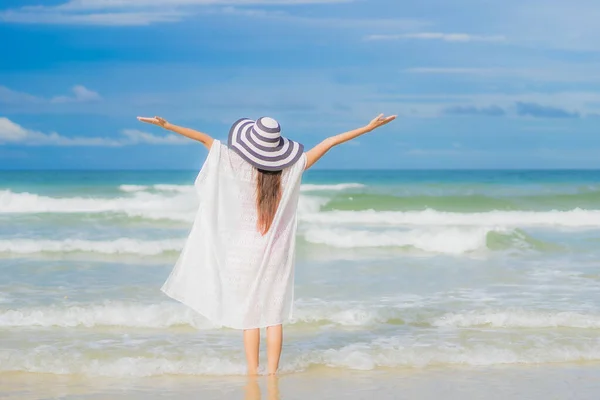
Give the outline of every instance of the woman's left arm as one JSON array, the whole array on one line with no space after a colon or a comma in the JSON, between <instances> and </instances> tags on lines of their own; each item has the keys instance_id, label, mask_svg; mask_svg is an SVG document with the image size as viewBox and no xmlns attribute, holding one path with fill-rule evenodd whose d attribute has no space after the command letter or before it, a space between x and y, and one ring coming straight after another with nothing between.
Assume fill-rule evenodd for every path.
<instances>
[{"instance_id":1,"label":"woman's left arm","mask_svg":"<svg viewBox=\"0 0 600 400\"><path fill-rule=\"evenodd\" d=\"M146 118L148 117L138 117L139 121L159 126L165 129L182 135L197 141L201 142L206 148L210 150L214 140L211 136L205 133L188 128L183 127L172 124L160 117Z\"/></svg>"}]
</instances>

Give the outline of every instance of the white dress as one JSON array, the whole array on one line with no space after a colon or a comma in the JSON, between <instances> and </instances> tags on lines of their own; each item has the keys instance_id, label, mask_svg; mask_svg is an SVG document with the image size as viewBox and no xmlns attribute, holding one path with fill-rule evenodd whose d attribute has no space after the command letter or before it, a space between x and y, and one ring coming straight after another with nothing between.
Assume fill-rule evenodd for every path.
<instances>
[{"instance_id":1,"label":"white dress","mask_svg":"<svg viewBox=\"0 0 600 400\"><path fill-rule=\"evenodd\" d=\"M195 182L195 186L200 199L200 205L192 229L176 264L161 290L170 297L183 303L201 314L217 325L239 329L260 328L285 323L291 317L294 292L294 265L296 228L297 224L296 213L300 190L300 183L306 162L305 154L293 165L282 172L282 198L270 229L264 237L257 231L256 190L256 169L216 139Z\"/></svg>"}]
</instances>

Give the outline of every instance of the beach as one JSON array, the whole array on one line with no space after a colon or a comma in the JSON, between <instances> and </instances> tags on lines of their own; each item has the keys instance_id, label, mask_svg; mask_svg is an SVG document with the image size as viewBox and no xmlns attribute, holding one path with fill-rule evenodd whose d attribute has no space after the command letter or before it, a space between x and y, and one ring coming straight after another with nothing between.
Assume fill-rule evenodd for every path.
<instances>
[{"instance_id":1,"label":"beach","mask_svg":"<svg viewBox=\"0 0 600 400\"><path fill-rule=\"evenodd\" d=\"M600 394L600 171L336 171L316 170L304 175L299 206L294 313L284 330L285 338L280 377L275 381L261 375L254 384L245 377L245 362L240 331L221 328L160 292L191 227L197 206L193 184L197 171L0 171L0 398L29 399L275 398L350 399L444 398L451 399L596 399Z\"/></svg>"},{"instance_id":2,"label":"beach","mask_svg":"<svg viewBox=\"0 0 600 400\"><path fill-rule=\"evenodd\" d=\"M381 399L416 399L431 400L443 398L451 400L468 399L569 399L588 400L597 399L600 388L598 366L576 365L572 366L453 368L431 369L427 370L373 371L368 372L323 370L282 375L275 378L268 377L248 378L236 376L224 377L196 376L192 377L168 376L135 379L93 378L23 374L0 375L3 398L24 400L37 399L150 399L236 399L250 400L339 399L360 400L376 398Z\"/></svg>"}]
</instances>

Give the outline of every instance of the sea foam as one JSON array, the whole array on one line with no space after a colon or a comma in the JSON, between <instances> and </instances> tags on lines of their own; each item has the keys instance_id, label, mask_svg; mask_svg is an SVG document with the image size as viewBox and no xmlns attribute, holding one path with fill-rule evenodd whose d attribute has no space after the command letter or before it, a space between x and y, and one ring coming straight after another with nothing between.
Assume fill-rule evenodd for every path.
<instances>
[{"instance_id":1,"label":"sea foam","mask_svg":"<svg viewBox=\"0 0 600 400\"><path fill-rule=\"evenodd\" d=\"M76 239L54 240L42 240L22 239L0 240L0 253L23 254L48 253L65 253L80 252L106 254L158 255L166 252L179 251L183 248L184 239L141 240L126 238L119 238L109 241L96 241Z\"/></svg>"},{"instance_id":2,"label":"sea foam","mask_svg":"<svg viewBox=\"0 0 600 400\"><path fill-rule=\"evenodd\" d=\"M487 235L492 232L509 235L514 231L502 228L486 227L475 228L460 227L456 228L440 228L416 229L404 231L394 230L379 231L357 230L338 228L310 228L298 234L310 243L340 248L398 247L403 248L411 248L433 253L457 255L475 251L488 249L487 244ZM94 253L110 255L137 255L148 256L181 251L185 242L185 238L167 238L159 240L146 240L120 237L110 241L102 240L97 241L80 239L48 240L44 239L18 239L0 240L0 253L24 255L42 253Z\"/></svg>"},{"instance_id":3,"label":"sea foam","mask_svg":"<svg viewBox=\"0 0 600 400\"><path fill-rule=\"evenodd\" d=\"M340 347L320 349L288 349L286 359L280 371L284 373L301 372L313 367L326 367L347 370L374 370L380 368L411 368L415 369L444 366L466 366L533 365L600 361L600 344L562 343L549 341L534 347L517 347L509 343L483 344L464 344L441 341L435 343L391 337L362 342L356 342ZM190 343L184 354L179 351L169 355L169 350L161 346L137 345L126 356L115 352L108 352L99 358L96 351L75 348L71 345L65 348L44 346L39 346L29 350L0 350L0 372L28 372L61 375L72 375L121 377L144 377L165 375L198 376L240 375L246 374L245 363L237 351L233 356L230 351L215 351L203 346L194 345ZM260 372L264 373L264 365Z\"/></svg>"},{"instance_id":4,"label":"sea foam","mask_svg":"<svg viewBox=\"0 0 600 400\"><path fill-rule=\"evenodd\" d=\"M568 211L492 211L472 213L444 212L431 209L419 211L333 211L321 212L321 208L330 200L327 196L305 194L300 196L299 217L301 222L323 225L358 224L364 226L374 225L379 226L461 226L484 227L492 226L503 227L549 227L594 228L600 227L600 210L587 210L578 208ZM95 197L68 197L62 198L43 196L26 192L16 193L9 190L0 190L0 213L122 213L129 216L154 220L161 219L188 222L193 221L197 205L197 199L192 186L174 185L153 185L164 190L157 192L149 192L136 187L128 187L126 197L105 198Z\"/></svg>"},{"instance_id":5,"label":"sea foam","mask_svg":"<svg viewBox=\"0 0 600 400\"><path fill-rule=\"evenodd\" d=\"M540 212L526 211L495 211L472 213L445 212L429 209L421 211L396 212L392 211L334 211L304 214L300 214L300 219L305 222L324 224L359 224L364 226L373 225L385 226L393 225L416 226L491 226L514 227L542 226L555 227L600 227L600 210L592 210L576 209L569 211L544 211Z\"/></svg>"},{"instance_id":6,"label":"sea foam","mask_svg":"<svg viewBox=\"0 0 600 400\"><path fill-rule=\"evenodd\" d=\"M97 327L101 326L114 327L128 327L154 329L178 326L186 326L197 329L209 329L215 327L210 322L191 309L174 303L150 304L145 305L136 303L112 302L107 301L103 304L90 304L28 308L0 311L0 327L65 327L69 328L78 327Z\"/></svg>"},{"instance_id":7,"label":"sea foam","mask_svg":"<svg viewBox=\"0 0 600 400\"><path fill-rule=\"evenodd\" d=\"M15 193L9 190L0 190L0 213L120 213L128 216L155 220L164 219L187 222L192 222L198 205L195 195L183 192L168 195L159 193L152 193L130 188L130 194L126 197L105 198L97 197L69 197L61 198L44 196L28 193Z\"/></svg>"},{"instance_id":8,"label":"sea foam","mask_svg":"<svg viewBox=\"0 0 600 400\"><path fill-rule=\"evenodd\" d=\"M341 191L351 189L358 189L366 187L365 185L358 183L343 183L339 184L301 184L301 191L305 192L324 191Z\"/></svg>"},{"instance_id":9,"label":"sea foam","mask_svg":"<svg viewBox=\"0 0 600 400\"><path fill-rule=\"evenodd\" d=\"M298 299L295 306L290 325L334 325L352 327L369 327L383 324L465 328L478 327L510 328L519 329L560 327L578 329L600 329L600 315L589 313L531 310L521 308L490 310L478 310L450 313L442 313L429 308L426 312L419 312L422 306L412 303L384 304L378 303L305 300ZM62 327L71 328L78 327L87 328L104 326L109 327L130 327L150 329L164 329L179 326L202 330L218 328L196 312L178 303L169 301L152 304L106 300L102 303L86 304L63 304L26 308L17 308L0 310L0 327Z\"/></svg>"},{"instance_id":10,"label":"sea foam","mask_svg":"<svg viewBox=\"0 0 600 400\"><path fill-rule=\"evenodd\" d=\"M431 325L443 327L447 326L458 327L493 327L516 328L545 328L560 327L594 329L600 329L600 315L596 315L584 314L576 312L537 311L518 309L503 311L473 311L457 313L449 313L433 321Z\"/></svg>"},{"instance_id":11,"label":"sea foam","mask_svg":"<svg viewBox=\"0 0 600 400\"><path fill-rule=\"evenodd\" d=\"M441 228L415 229L403 231L395 230L378 231L345 229L341 228L310 228L302 234L308 242L342 248L381 247L410 247L429 252L447 254L461 254L477 250L486 249L487 236L490 232L511 233L508 229L500 227L459 227L455 228Z\"/></svg>"}]
</instances>

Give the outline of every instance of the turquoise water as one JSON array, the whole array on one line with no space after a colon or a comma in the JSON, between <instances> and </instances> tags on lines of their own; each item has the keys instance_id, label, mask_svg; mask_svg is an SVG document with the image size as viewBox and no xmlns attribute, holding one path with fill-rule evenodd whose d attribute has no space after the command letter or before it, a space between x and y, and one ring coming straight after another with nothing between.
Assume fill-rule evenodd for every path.
<instances>
[{"instance_id":1,"label":"turquoise water","mask_svg":"<svg viewBox=\"0 0 600 400\"><path fill-rule=\"evenodd\" d=\"M355 370L470 365L527 365L600 361L600 171L316 171L305 174L300 202L294 321L288 325L282 366L285 373L320 367ZM158 290L170 272L192 223L197 204L192 183L198 171L55 171L33 172L0 172L0 373L9 371L96 376L212 375L243 374L245 365L239 332L217 327L183 306L167 298Z\"/></svg>"}]
</instances>

